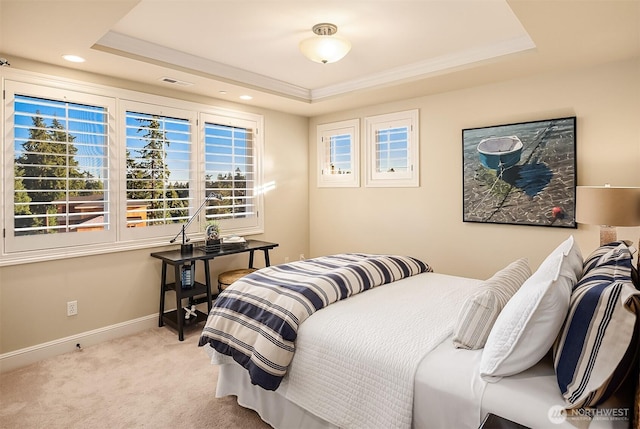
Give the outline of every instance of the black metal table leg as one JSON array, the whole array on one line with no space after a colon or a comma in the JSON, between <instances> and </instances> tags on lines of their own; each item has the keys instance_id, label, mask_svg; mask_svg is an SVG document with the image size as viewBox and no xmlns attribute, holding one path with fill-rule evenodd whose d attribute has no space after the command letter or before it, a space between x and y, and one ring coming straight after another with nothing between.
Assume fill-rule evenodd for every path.
<instances>
[{"instance_id":1,"label":"black metal table leg","mask_svg":"<svg viewBox=\"0 0 640 429\"><path fill-rule=\"evenodd\" d=\"M210 313L212 308L212 295L211 288L210 271L209 260L203 260L204 266L204 270L206 290L207 299L208 307L208 313Z\"/></svg>"},{"instance_id":2,"label":"black metal table leg","mask_svg":"<svg viewBox=\"0 0 640 429\"><path fill-rule=\"evenodd\" d=\"M254 250L250 250L249 261L248 268L255 268L253 267L254 261Z\"/></svg>"},{"instance_id":3,"label":"black metal table leg","mask_svg":"<svg viewBox=\"0 0 640 429\"><path fill-rule=\"evenodd\" d=\"M270 266L269 251L269 249L263 249L264 252L265 264L266 267Z\"/></svg>"},{"instance_id":4,"label":"black metal table leg","mask_svg":"<svg viewBox=\"0 0 640 429\"><path fill-rule=\"evenodd\" d=\"M163 316L164 318L165 295L165 290L167 270L167 264L164 260L162 263L162 272L161 277L160 294L159 317L158 327L163 327L164 325Z\"/></svg>"},{"instance_id":5,"label":"black metal table leg","mask_svg":"<svg viewBox=\"0 0 640 429\"><path fill-rule=\"evenodd\" d=\"M183 324L182 303L182 281L181 270L183 265L177 264L173 267L175 267L175 284L176 304L176 308L177 312L176 317L176 321L179 341L184 341Z\"/></svg>"}]
</instances>

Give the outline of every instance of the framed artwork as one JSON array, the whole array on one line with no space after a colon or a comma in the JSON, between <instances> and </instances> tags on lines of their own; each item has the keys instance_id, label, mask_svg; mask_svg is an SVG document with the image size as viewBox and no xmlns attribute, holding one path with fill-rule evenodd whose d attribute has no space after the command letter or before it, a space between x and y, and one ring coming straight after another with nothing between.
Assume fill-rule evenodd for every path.
<instances>
[{"instance_id":1,"label":"framed artwork","mask_svg":"<svg viewBox=\"0 0 640 429\"><path fill-rule=\"evenodd\" d=\"M576 173L576 117L561 118L467 129L462 129L463 161L463 222L473 222L576 228L575 213Z\"/></svg>"}]
</instances>

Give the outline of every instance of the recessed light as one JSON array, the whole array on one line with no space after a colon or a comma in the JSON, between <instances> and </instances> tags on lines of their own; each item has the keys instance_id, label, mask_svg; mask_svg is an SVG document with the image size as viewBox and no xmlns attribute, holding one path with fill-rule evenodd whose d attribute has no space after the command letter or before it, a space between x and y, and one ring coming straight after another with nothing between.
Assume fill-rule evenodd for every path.
<instances>
[{"instance_id":1,"label":"recessed light","mask_svg":"<svg viewBox=\"0 0 640 429\"><path fill-rule=\"evenodd\" d=\"M251 100L253 97L249 95L241 95L239 98L243 100Z\"/></svg>"},{"instance_id":2,"label":"recessed light","mask_svg":"<svg viewBox=\"0 0 640 429\"><path fill-rule=\"evenodd\" d=\"M226 93L228 92L224 90L220 90L219 93L219 94L224 95L228 94Z\"/></svg>"},{"instance_id":3,"label":"recessed light","mask_svg":"<svg viewBox=\"0 0 640 429\"><path fill-rule=\"evenodd\" d=\"M85 59L79 56L75 55L71 55L67 54L62 56L63 58L64 59L68 61L77 63L81 63L86 61Z\"/></svg>"}]
</instances>

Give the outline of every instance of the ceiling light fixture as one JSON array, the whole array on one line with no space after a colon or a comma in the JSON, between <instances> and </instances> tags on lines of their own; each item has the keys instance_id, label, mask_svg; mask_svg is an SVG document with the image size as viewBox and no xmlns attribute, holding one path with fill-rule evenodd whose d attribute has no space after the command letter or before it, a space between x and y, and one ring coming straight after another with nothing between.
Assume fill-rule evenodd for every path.
<instances>
[{"instance_id":1,"label":"ceiling light fixture","mask_svg":"<svg viewBox=\"0 0 640 429\"><path fill-rule=\"evenodd\" d=\"M243 100L252 100L253 98L252 96L248 95L241 95L239 98Z\"/></svg>"},{"instance_id":2,"label":"ceiling light fixture","mask_svg":"<svg viewBox=\"0 0 640 429\"><path fill-rule=\"evenodd\" d=\"M351 43L347 40L334 35L337 31L337 26L329 23L321 23L313 26L312 30L317 36L306 39L300 42L299 49L306 57L312 61L325 64L338 61L344 57L351 49Z\"/></svg>"}]
</instances>

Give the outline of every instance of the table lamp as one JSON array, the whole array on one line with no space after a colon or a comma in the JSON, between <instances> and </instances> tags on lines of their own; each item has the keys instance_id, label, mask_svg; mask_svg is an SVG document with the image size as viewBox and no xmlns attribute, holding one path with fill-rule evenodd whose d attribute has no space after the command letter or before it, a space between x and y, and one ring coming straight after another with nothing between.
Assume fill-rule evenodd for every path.
<instances>
[{"instance_id":1,"label":"table lamp","mask_svg":"<svg viewBox=\"0 0 640 429\"><path fill-rule=\"evenodd\" d=\"M600 225L600 246L617 240L616 227L621 226L631 227L640 225L640 187L614 187L607 185L603 186L576 186L576 222L595 225Z\"/></svg>"}]
</instances>

